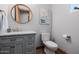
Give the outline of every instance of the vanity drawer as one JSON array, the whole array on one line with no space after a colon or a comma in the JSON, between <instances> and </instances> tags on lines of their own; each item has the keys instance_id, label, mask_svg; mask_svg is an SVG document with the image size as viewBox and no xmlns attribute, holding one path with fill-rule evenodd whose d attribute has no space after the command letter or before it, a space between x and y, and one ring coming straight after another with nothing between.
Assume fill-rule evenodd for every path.
<instances>
[{"instance_id":1,"label":"vanity drawer","mask_svg":"<svg viewBox=\"0 0 79 59\"><path fill-rule=\"evenodd\" d=\"M26 53L29 54L34 54L35 53L35 49L33 47L30 47L26 48Z\"/></svg>"},{"instance_id":2,"label":"vanity drawer","mask_svg":"<svg viewBox=\"0 0 79 59\"><path fill-rule=\"evenodd\" d=\"M10 37L1 37L0 39L0 43L7 43L12 42L10 41L14 38Z\"/></svg>"},{"instance_id":3,"label":"vanity drawer","mask_svg":"<svg viewBox=\"0 0 79 59\"><path fill-rule=\"evenodd\" d=\"M34 42L26 42L26 47L34 47Z\"/></svg>"},{"instance_id":4,"label":"vanity drawer","mask_svg":"<svg viewBox=\"0 0 79 59\"><path fill-rule=\"evenodd\" d=\"M23 42L23 37L16 37L15 40L16 38L15 42Z\"/></svg>"},{"instance_id":5,"label":"vanity drawer","mask_svg":"<svg viewBox=\"0 0 79 59\"><path fill-rule=\"evenodd\" d=\"M25 38L23 39L30 40L34 40L35 39L35 35L27 35L23 37Z\"/></svg>"},{"instance_id":6,"label":"vanity drawer","mask_svg":"<svg viewBox=\"0 0 79 59\"><path fill-rule=\"evenodd\" d=\"M4 47L6 46L2 46L1 48L0 46L0 54L9 54L10 52L10 47L8 46Z\"/></svg>"},{"instance_id":7,"label":"vanity drawer","mask_svg":"<svg viewBox=\"0 0 79 59\"><path fill-rule=\"evenodd\" d=\"M33 47L34 46L34 42L30 41L29 43L28 41L25 43L26 47Z\"/></svg>"},{"instance_id":8,"label":"vanity drawer","mask_svg":"<svg viewBox=\"0 0 79 59\"><path fill-rule=\"evenodd\" d=\"M6 43L0 43L0 54L7 54L14 53L14 46L15 48L14 44Z\"/></svg>"}]
</instances>

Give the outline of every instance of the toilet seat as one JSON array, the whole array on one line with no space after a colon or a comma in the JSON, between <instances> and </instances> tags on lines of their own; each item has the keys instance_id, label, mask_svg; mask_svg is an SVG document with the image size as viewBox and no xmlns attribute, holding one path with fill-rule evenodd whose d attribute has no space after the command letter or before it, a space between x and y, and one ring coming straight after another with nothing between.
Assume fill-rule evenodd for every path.
<instances>
[{"instance_id":1,"label":"toilet seat","mask_svg":"<svg viewBox=\"0 0 79 59\"><path fill-rule=\"evenodd\" d=\"M57 44L51 41L45 41L44 44L49 48L55 48L56 47L57 49L58 45Z\"/></svg>"}]
</instances>

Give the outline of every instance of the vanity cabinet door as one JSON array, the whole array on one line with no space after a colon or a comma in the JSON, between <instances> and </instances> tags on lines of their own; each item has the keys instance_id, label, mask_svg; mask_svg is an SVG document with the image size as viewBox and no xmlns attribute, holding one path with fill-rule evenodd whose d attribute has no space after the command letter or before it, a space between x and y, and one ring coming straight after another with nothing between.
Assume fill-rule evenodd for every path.
<instances>
[{"instance_id":1,"label":"vanity cabinet door","mask_svg":"<svg viewBox=\"0 0 79 59\"><path fill-rule=\"evenodd\" d=\"M22 54L23 52L23 37L18 36L15 37L16 39L14 43L15 43L15 54Z\"/></svg>"},{"instance_id":2,"label":"vanity cabinet door","mask_svg":"<svg viewBox=\"0 0 79 59\"><path fill-rule=\"evenodd\" d=\"M22 49L23 45L21 44L16 44L15 47L14 53L17 54L22 54L23 52L23 47Z\"/></svg>"}]
</instances>

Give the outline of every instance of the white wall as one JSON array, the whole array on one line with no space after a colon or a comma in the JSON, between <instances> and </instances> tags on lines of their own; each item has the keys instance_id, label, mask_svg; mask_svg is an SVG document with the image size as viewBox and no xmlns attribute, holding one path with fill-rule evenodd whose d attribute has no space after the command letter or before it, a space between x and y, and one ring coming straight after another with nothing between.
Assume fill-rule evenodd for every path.
<instances>
[{"instance_id":1,"label":"white wall","mask_svg":"<svg viewBox=\"0 0 79 59\"><path fill-rule=\"evenodd\" d=\"M37 4L29 5L32 11L33 15L32 21L26 24L18 24L11 18L10 11L13 5L11 4L0 4L0 9L2 9L6 11L9 24L10 27L13 28L17 28L15 29L19 28L18 29L27 31L30 30L28 31L33 30L37 32L36 38L37 36L36 42L36 46L40 46L40 33L44 31L49 32L53 31L51 29L52 13L50 12L52 12L51 8L52 10L51 5L41 5ZM39 10L40 8L44 8L48 9L49 17L49 23L50 21L49 25L40 25L39 18Z\"/></svg>"},{"instance_id":2,"label":"white wall","mask_svg":"<svg viewBox=\"0 0 79 59\"><path fill-rule=\"evenodd\" d=\"M56 42L59 46L59 47L64 49L67 53L79 53L79 11L75 12L70 12L69 7L69 5L53 5L53 10L52 8L53 12L53 17L52 21L53 19L52 28L52 35L53 35ZM64 34L68 34L67 33L70 35L71 35L71 40L67 41L68 40L63 39L62 35Z\"/></svg>"}]
</instances>

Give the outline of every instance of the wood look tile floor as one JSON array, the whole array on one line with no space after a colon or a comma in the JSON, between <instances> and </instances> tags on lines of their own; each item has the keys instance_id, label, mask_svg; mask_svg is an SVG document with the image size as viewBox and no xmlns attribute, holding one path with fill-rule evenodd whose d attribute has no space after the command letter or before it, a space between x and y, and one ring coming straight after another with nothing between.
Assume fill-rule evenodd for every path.
<instances>
[{"instance_id":1,"label":"wood look tile floor","mask_svg":"<svg viewBox=\"0 0 79 59\"><path fill-rule=\"evenodd\" d=\"M39 54L45 54L44 49L44 47L39 47L37 48L36 49L36 53ZM55 52L55 54L68 54L62 50L63 49L58 48Z\"/></svg>"},{"instance_id":2,"label":"wood look tile floor","mask_svg":"<svg viewBox=\"0 0 79 59\"><path fill-rule=\"evenodd\" d=\"M39 54L45 54L44 51L44 47L40 47L36 49L36 53Z\"/></svg>"}]
</instances>

